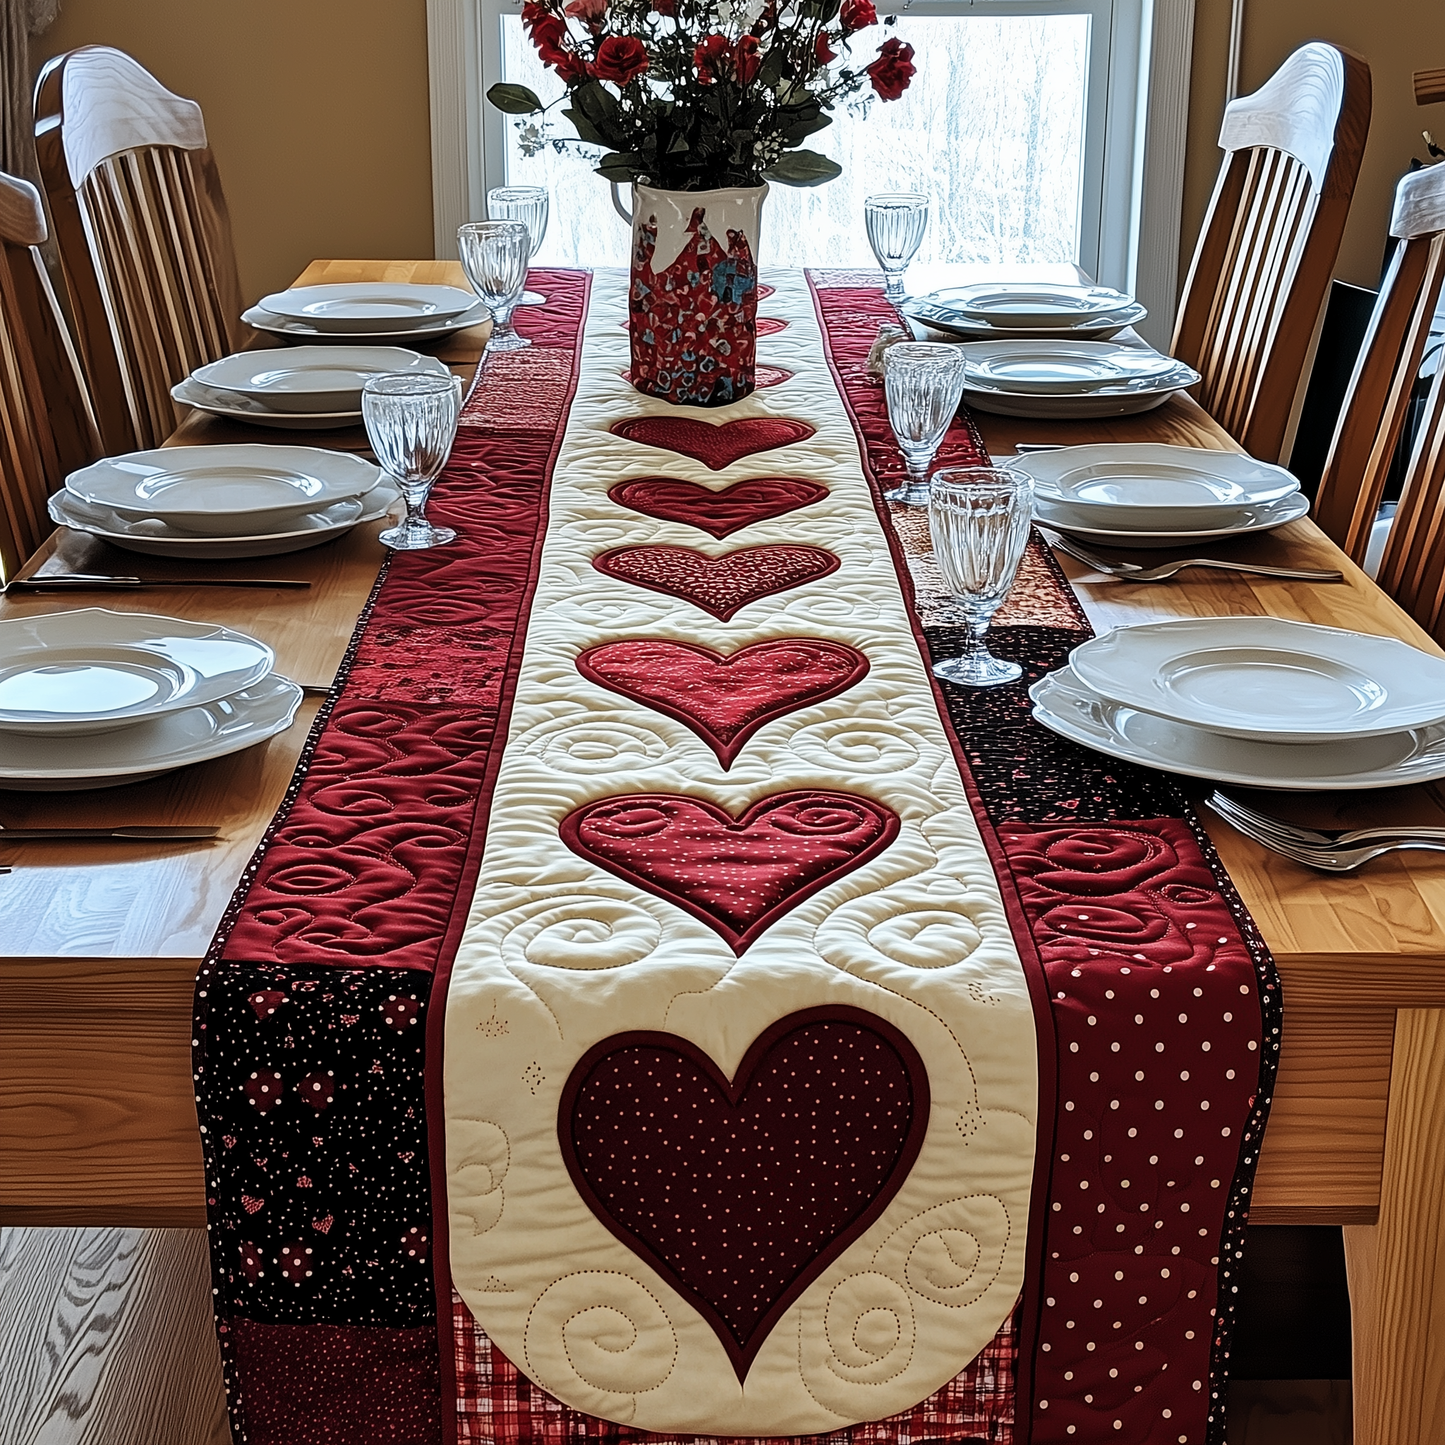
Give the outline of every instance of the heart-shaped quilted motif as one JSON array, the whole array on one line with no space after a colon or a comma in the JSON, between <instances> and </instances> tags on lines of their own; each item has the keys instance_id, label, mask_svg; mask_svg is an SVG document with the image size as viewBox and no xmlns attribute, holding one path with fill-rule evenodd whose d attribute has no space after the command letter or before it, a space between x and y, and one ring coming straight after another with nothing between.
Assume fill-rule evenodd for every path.
<instances>
[{"instance_id":1,"label":"heart-shaped quilted motif","mask_svg":"<svg viewBox=\"0 0 1445 1445\"><path fill-rule=\"evenodd\" d=\"M892 843L901 826L897 815L880 803L853 794L813 789L784 792L759 800L736 819L711 801L674 794L628 794L585 803L563 819L558 830L564 842L582 857L689 912L716 930L739 956L772 924L814 893L868 861Z\"/></svg>"},{"instance_id":2,"label":"heart-shaped quilted motif","mask_svg":"<svg viewBox=\"0 0 1445 1445\"><path fill-rule=\"evenodd\" d=\"M689 548L659 545L616 547L594 557L593 566L608 576L685 600L725 622L748 604L830 574L841 565L836 555L823 549L803 544L773 544L739 549L714 557Z\"/></svg>"},{"instance_id":3,"label":"heart-shaped quilted motif","mask_svg":"<svg viewBox=\"0 0 1445 1445\"><path fill-rule=\"evenodd\" d=\"M658 519L680 522L701 529L719 540L753 523L777 517L809 505L828 495L828 488L810 480L778 477L745 479L715 491L699 483L671 477L647 477L620 482L609 490L608 497L619 505Z\"/></svg>"},{"instance_id":4,"label":"heart-shaped quilted motif","mask_svg":"<svg viewBox=\"0 0 1445 1445\"><path fill-rule=\"evenodd\" d=\"M687 725L711 747L726 770L751 737L767 722L845 691L867 674L870 664L862 653L844 644L811 638L774 639L751 644L726 656L697 645L662 638L615 641L587 649L577 657L577 670L589 680L675 718Z\"/></svg>"},{"instance_id":5,"label":"heart-shaped quilted motif","mask_svg":"<svg viewBox=\"0 0 1445 1445\"><path fill-rule=\"evenodd\" d=\"M614 434L641 444L673 451L696 459L712 470L720 470L746 456L799 442L812 435L816 429L807 423L791 419L757 417L737 419L717 425L693 418L669 416L649 416L628 419L615 423L611 429Z\"/></svg>"},{"instance_id":6,"label":"heart-shaped quilted motif","mask_svg":"<svg viewBox=\"0 0 1445 1445\"><path fill-rule=\"evenodd\" d=\"M741 1382L773 1327L809 1284L880 1216L910 1173L926 1132L930 1099L927 1071L916 1049L896 1027L860 1009L835 1004L782 1017L752 1043L731 1080L694 1043L673 1034L640 1031L607 1038L586 1053L570 1074L559 1107L558 1134L564 1159L578 1191L601 1222L693 1304L714 1329Z\"/></svg>"}]
</instances>

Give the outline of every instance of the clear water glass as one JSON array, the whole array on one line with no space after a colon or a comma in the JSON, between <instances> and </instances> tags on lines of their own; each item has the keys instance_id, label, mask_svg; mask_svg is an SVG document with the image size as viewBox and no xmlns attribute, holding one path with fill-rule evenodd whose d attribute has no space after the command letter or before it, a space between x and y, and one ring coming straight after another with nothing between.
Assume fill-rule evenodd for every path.
<instances>
[{"instance_id":1,"label":"clear water glass","mask_svg":"<svg viewBox=\"0 0 1445 1445\"><path fill-rule=\"evenodd\" d=\"M535 257L543 242L548 228L550 205L548 188L540 186L509 186L491 188L487 194L487 215L490 220L517 220L527 226L529 240L529 263ZM523 306L545 304L546 296L526 289L517 303Z\"/></svg>"},{"instance_id":2,"label":"clear water glass","mask_svg":"<svg viewBox=\"0 0 1445 1445\"><path fill-rule=\"evenodd\" d=\"M873 195L865 199L865 224L869 242L886 279L885 297L895 304L906 298L902 277L921 244L929 218L930 199L926 194L905 192Z\"/></svg>"},{"instance_id":3,"label":"clear water glass","mask_svg":"<svg viewBox=\"0 0 1445 1445\"><path fill-rule=\"evenodd\" d=\"M941 469L933 478L929 506L929 521L935 558L946 585L962 613L970 637L964 655L934 664L935 675L948 681L976 688L1016 681L1023 672L1019 664L994 658L983 641L992 618L1012 587L1030 533L1034 486L1032 477L1006 468L980 466Z\"/></svg>"},{"instance_id":4,"label":"clear water glass","mask_svg":"<svg viewBox=\"0 0 1445 1445\"><path fill-rule=\"evenodd\" d=\"M899 342L884 352L884 384L890 423L907 469L907 483L884 494L888 500L914 506L927 506L929 495L928 469L958 409L965 381L965 358L960 347L946 343L924 342Z\"/></svg>"},{"instance_id":5,"label":"clear water glass","mask_svg":"<svg viewBox=\"0 0 1445 1445\"><path fill-rule=\"evenodd\" d=\"M530 251L528 228L522 222L506 220L466 223L458 229L458 245L461 262L475 292L492 313L493 329L485 351L489 353L519 350L532 344L516 332L512 324L512 316L524 290Z\"/></svg>"},{"instance_id":6,"label":"clear water glass","mask_svg":"<svg viewBox=\"0 0 1445 1445\"><path fill-rule=\"evenodd\" d=\"M385 373L368 378L362 392L362 415L370 443L380 467L399 484L406 502L406 516L400 524L381 533L380 542L396 550L423 550L451 542L456 536L454 529L433 526L425 517L425 507L431 487L447 461L454 440L461 407L461 386L458 378L431 373Z\"/></svg>"}]
</instances>

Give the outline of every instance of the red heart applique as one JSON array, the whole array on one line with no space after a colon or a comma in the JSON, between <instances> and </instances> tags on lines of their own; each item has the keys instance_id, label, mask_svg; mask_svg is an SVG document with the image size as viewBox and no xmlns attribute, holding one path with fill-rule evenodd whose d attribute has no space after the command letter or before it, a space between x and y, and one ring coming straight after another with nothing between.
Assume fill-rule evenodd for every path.
<instances>
[{"instance_id":1,"label":"red heart applique","mask_svg":"<svg viewBox=\"0 0 1445 1445\"><path fill-rule=\"evenodd\" d=\"M675 718L687 725L711 747L726 770L749 740L767 722L845 691L867 674L870 664L862 653L844 644L812 638L785 638L754 643L725 656L707 648L683 642L654 638L611 642L587 649L576 660L578 671L589 680Z\"/></svg>"},{"instance_id":2,"label":"red heart applique","mask_svg":"<svg viewBox=\"0 0 1445 1445\"><path fill-rule=\"evenodd\" d=\"M930 1089L924 1062L906 1036L886 1021L860 1009L836 1005L803 1010L780 1019L753 1042L730 1081L704 1052L687 1039L661 1032L629 1032L604 1040L582 1056L564 1087L558 1114L558 1142L577 1190L603 1224L693 1304L713 1328L741 1382L780 1317L820 1273L877 1220L909 1175L929 1123Z\"/></svg>"},{"instance_id":3,"label":"red heart applique","mask_svg":"<svg viewBox=\"0 0 1445 1445\"><path fill-rule=\"evenodd\" d=\"M767 928L814 893L868 861L891 844L901 827L897 815L880 803L856 795L825 790L797 790L762 798L736 819L711 801L674 794L624 794L583 804L561 821L559 835L576 854L693 914L717 931L739 957Z\"/></svg>"},{"instance_id":4,"label":"red heart applique","mask_svg":"<svg viewBox=\"0 0 1445 1445\"><path fill-rule=\"evenodd\" d=\"M755 417L738 419L719 424L709 423L693 418L669 416L649 416L628 419L615 423L611 429L614 434L641 444L673 451L696 459L712 470L720 470L746 456L799 442L814 434L816 429L809 424L791 419Z\"/></svg>"},{"instance_id":5,"label":"red heart applique","mask_svg":"<svg viewBox=\"0 0 1445 1445\"><path fill-rule=\"evenodd\" d=\"M594 556L593 566L606 575L687 601L725 622L750 603L828 575L841 565L837 556L821 548L800 544L775 544L737 549L714 557L689 548L659 545L618 547Z\"/></svg>"},{"instance_id":6,"label":"red heart applique","mask_svg":"<svg viewBox=\"0 0 1445 1445\"><path fill-rule=\"evenodd\" d=\"M667 477L647 477L620 482L609 490L608 497L619 505L661 520L676 521L703 530L719 540L751 524L781 516L822 499L829 494L827 488L815 482L799 478L747 478L714 491L697 482Z\"/></svg>"}]
</instances>

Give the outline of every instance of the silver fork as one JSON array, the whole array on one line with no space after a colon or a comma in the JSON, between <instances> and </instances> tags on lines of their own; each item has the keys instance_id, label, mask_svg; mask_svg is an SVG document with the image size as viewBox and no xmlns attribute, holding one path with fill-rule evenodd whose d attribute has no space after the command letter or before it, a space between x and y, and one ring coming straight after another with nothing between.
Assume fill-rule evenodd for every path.
<instances>
[{"instance_id":1,"label":"silver fork","mask_svg":"<svg viewBox=\"0 0 1445 1445\"><path fill-rule=\"evenodd\" d=\"M1266 832L1294 846L1317 848L1330 848L1406 838L1445 842L1445 827L1426 825L1398 825L1349 830L1317 830L1263 813L1217 790L1206 801L1211 808L1229 821L1239 819L1261 832Z\"/></svg>"},{"instance_id":2,"label":"silver fork","mask_svg":"<svg viewBox=\"0 0 1445 1445\"><path fill-rule=\"evenodd\" d=\"M1322 833L1314 833L1322 842L1315 843L1291 836L1278 819L1269 819L1217 793L1206 800L1207 804L1239 832L1277 854L1320 871L1340 873L1350 872L1385 854L1398 851L1445 851L1445 830L1361 830L1367 837L1374 834L1375 841L1349 845L1340 843L1337 837ZM1315 830L1300 830L1311 834Z\"/></svg>"},{"instance_id":3,"label":"silver fork","mask_svg":"<svg viewBox=\"0 0 1445 1445\"><path fill-rule=\"evenodd\" d=\"M1135 563L1122 562L1105 558L1069 538L1042 528L1049 543L1098 571L1130 582L1158 582L1167 580L1184 568L1203 567L1291 579L1324 582L1339 582L1343 580L1343 573L1337 570L1284 568L1205 558L1184 559L1147 568Z\"/></svg>"}]
</instances>

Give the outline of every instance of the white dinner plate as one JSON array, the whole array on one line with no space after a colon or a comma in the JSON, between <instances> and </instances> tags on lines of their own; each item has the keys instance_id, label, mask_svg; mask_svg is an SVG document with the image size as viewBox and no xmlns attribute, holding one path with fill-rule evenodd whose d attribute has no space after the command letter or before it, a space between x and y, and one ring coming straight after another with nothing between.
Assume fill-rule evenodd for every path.
<instances>
[{"instance_id":1,"label":"white dinner plate","mask_svg":"<svg viewBox=\"0 0 1445 1445\"><path fill-rule=\"evenodd\" d=\"M477 301L470 310L459 315L427 322L406 330L359 332L327 331L274 314L259 306L248 309L241 317L242 321L255 329L269 332L289 339L324 344L351 345L368 340L386 344L432 340L490 321L490 310L483 304Z\"/></svg>"},{"instance_id":2,"label":"white dinner plate","mask_svg":"<svg viewBox=\"0 0 1445 1445\"><path fill-rule=\"evenodd\" d=\"M1311 743L1372 737L1445 721L1445 661L1392 638L1270 617L1228 616L1178 619L1118 628L1075 647L1068 660L1079 680L1102 696L1140 710L1234 737L1273 742Z\"/></svg>"},{"instance_id":3,"label":"white dinner plate","mask_svg":"<svg viewBox=\"0 0 1445 1445\"><path fill-rule=\"evenodd\" d=\"M260 308L288 321L331 333L409 332L437 322L448 321L477 307L478 299L471 291L451 286L388 282L357 282L296 287L261 298Z\"/></svg>"},{"instance_id":4,"label":"white dinner plate","mask_svg":"<svg viewBox=\"0 0 1445 1445\"><path fill-rule=\"evenodd\" d=\"M240 395L273 411L304 414L360 412L362 388L370 376L404 372L450 374L445 363L401 347L335 345L283 347L231 355L196 369L190 379L202 386Z\"/></svg>"},{"instance_id":5,"label":"white dinner plate","mask_svg":"<svg viewBox=\"0 0 1445 1445\"><path fill-rule=\"evenodd\" d=\"M929 296L910 298L899 304L898 309L903 315L924 325L972 341L1015 339L1020 335L1017 328L1003 327L987 321L968 319L939 298L946 293L934 293ZM1105 340L1112 338L1128 327L1136 325L1148 316L1147 308L1138 302L1097 321L1083 322L1067 327L1029 328L1029 337Z\"/></svg>"},{"instance_id":6,"label":"white dinner plate","mask_svg":"<svg viewBox=\"0 0 1445 1445\"><path fill-rule=\"evenodd\" d=\"M1201 528L1148 532L1122 528L1080 524L1073 510L1040 498L1035 499L1035 517L1038 522L1057 531L1081 538L1106 543L1115 548L1154 550L1192 547L1201 543L1271 530L1306 516L1310 506L1308 498L1297 491L1276 501L1238 510L1229 519L1215 518L1215 525ZM1011 469L1019 459L1007 458Z\"/></svg>"},{"instance_id":7,"label":"white dinner plate","mask_svg":"<svg viewBox=\"0 0 1445 1445\"><path fill-rule=\"evenodd\" d=\"M1282 467L1257 461L1241 453L1144 443L1104 443L1026 454L1010 460L1009 466L1035 478L1035 497L1048 503L1057 516L1068 518L1080 525L1132 531L1171 532L1206 529L1221 522L1233 523L1243 509L1271 504L1299 491L1298 480Z\"/></svg>"},{"instance_id":8,"label":"white dinner plate","mask_svg":"<svg viewBox=\"0 0 1445 1445\"><path fill-rule=\"evenodd\" d=\"M165 448L103 459L67 477L66 489L84 502L108 508L126 520L158 519L174 529L205 536L253 536L280 530L294 518L349 499L362 497L379 483L383 474L375 464L355 455L316 448L259 443Z\"/></svg>"},{"instance_id":9,"label":"white dinner plate","mask_svg":"<svg viewBox=\"0 0 1445 1445\"><path fill-rule=\"evenodd\" d=\"M287 530L253 536L207 538L178 531L158 521L129 522L108 509L93 507L63 491L54 494L47 503L51 518L61 525L97 536L127 550L147 555L217 560L281 555L317 546L340 537L357 524L383 517L400 498L397 488L388 479L361 499L348 499L320 512L293 518Z\"/></svg>"},{"instance_id":10,"label":"white dinner plate","mask_svg":"<svg viewBox=\"0 0 1445 1445\"><path fill-rule=\"evenodd\" d=\"M267 645L224 626L153 615L86 608L63 612L45 613L0 622L0 733L75 736L128 728L162 715L209 703L255 684L270 672L275 656Z\"/></svg>"},{"instance_id":11,"label":"white dinner plate","mask_svg":"<svg viewBox=\"0 0 1445 1445\"><path fill-rule=\"evenodd\" d=\"M970 408L1008 416L1042 419L1089 419L1141 413L1162 405L1173 394L1200 381L1198 372L1182 364L1160 376L1116 385L1077 395L1015 392L970 379L965 382L964 399Z\"/></svg>"},{"instance_id":12,"label":"white dinner plate","mask_svg":"<svg viewBox=\"0 0 1445 1445\"><path fill-rule=\"evenodd\" d=\"M268 428L311 431L336 429L364 425L361 411L333 413L292 413L275 411L244 396L207 387L188 376L171 388L171 397L179 403L216 416Z\"/></svg>"},{"instance_id":13,"label":"white dinner plate","mask_svg":"<svg viewBox=\"0 0 1445 1445\"><path fill-rule=\"evenodd\" d=\"M1071 667L1049 673L1030 689L1035 720L1058 734L1108 756L1160 770L1245 787L1288 791L1349 790L1396 787L1445 777L1445 723L1345 742L1281 743L1234 738L1137 710L1100 696L1081 682Z\"/></svg>"},{"instance_id":14,"label":"white dinner plate","mask_svg":"<svg viewBox=\"0 0 1445 1445\"><path fill-rule=\"evenodd\" d=\"M932 299L956 312L961 319L1013 329L1057 328L1099 323L1132 306L1134 298L1110 288L1090 285L1031 282L980 282L936 291Z\"/></svg>"},{"instance_id":15,"label":"white dinner plate","mask_svg":"<svg viewBox=\"0 0 1445 1445\"><path fill-rule=\"evenodd\" d=\"M1076 396L1139 382L1153 382L1178 373L1181 363L1150 348L1102 341L1033 338L966 343L959 348L965 358L966 385L996 388L1003 391Z\"/></svg>"},{"instance_id":16,"label":"white dinner plate","mask_svg":"<svg viewBox=\"0 0 1445 1445\"><path fill-rule=\"evenodd\" d=\"M9 738L0 753L0 789L24 791L68 791L116 787L234 753L264 741L289 727L303 698L303 688L273 672L250 687L209 704L188 708L120 730L82 739L28 735Z\"/></svg>"}]
</instances>

